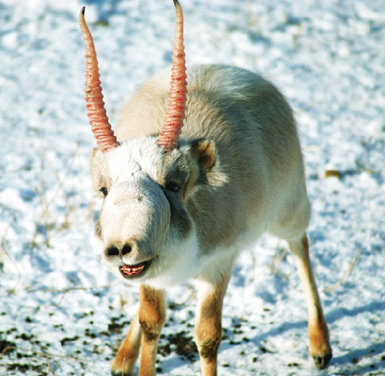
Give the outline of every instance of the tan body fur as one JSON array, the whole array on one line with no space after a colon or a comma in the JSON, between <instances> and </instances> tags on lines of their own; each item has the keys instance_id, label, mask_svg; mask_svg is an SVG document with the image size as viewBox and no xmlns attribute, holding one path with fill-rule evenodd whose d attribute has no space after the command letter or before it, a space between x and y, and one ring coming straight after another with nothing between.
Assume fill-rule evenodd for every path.
<instances>
[{"instance_id":1,"label":"tan body fur","mask_svg":"<svg viewBox=\"0 0 385 376\"><path fill-rule=\"evenodd\" d=\"M331 355L328 333L310 264L306 231L310 215L310 207L306 192L302 158L296 127L290 107L282 95L271 83L248 71L228 66L196 66L188 70L188 90L185 122L179 147L168 155L161 154L153 136L158 134L164 121L168 96L169 72L162 72L146 83L125 108L116 130L117 137L122 145L105 154L94 152L91 161L91 169L96 190L106 187L108 191L96 231L103 244L106 259L116 271L124 264L133 265L131 272L147 261L151 262L145 275L135 279L141 284L139 312L119 350L112 367L114 375L131 374L141 345L140 376L154 375L157 344L166 315L165 291L168 286L189 279L195 280L199 293L199 297L195 335L201 358L203 376L216 375L216 359L221 337L221 318L222 304L234 260L244 246L253 242L265 231L287 241L296 261L305 293L308 311L310 350L319 368L326 367ZM180 181L176 195L167 191L170 179ZM157 201L163 209L157 212ZM146 201L149 194L156 198ZM136 218L130 220L133 210Z\"/></svg>"},{"instance_id":2,"label":"tan body fur","mask_svg":"<svg viewBox=\"0 0 385 376\"><path fill-rule=\"evenodd\" d=\"M185 125L182 130L182 137L190 139L206 137L215 141L221 167L225 170L228 182L219 190L202 193L197 199L202 206L202 200L216 202L215 218L209 218L216 226L204 223L200 233L207 231L210 235L205 236L209 253L222 242L230 245L252 224L253 237L257 238L263 231L268 230L278 237L289 239L301 237L309 221L310 210L304 181L302 157L296 129L291 109L280 93L271 83L252 73L238 68L226 66L195 66L188 73L188 94ZM162 126L168 96L169 72L165 70L144 85L124 109L122 118L116 129L116 134L119 140L141 136L157 134ZM217 216L228 218L219 220Z\"/></svg>"}]
</instances>

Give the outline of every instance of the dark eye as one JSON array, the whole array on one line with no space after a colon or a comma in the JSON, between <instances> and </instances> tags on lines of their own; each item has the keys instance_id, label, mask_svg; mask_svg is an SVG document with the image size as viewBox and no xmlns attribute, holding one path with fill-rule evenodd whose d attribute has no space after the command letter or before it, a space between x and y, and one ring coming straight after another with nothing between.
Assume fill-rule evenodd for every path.
<instances>
[{"instance_id":1,"label":"dark eye","mask_svg":"<svg viewBox=\"0 0 385 376\"><path fill-rule=\"evenodd\" d=\"M176 183L172 182L168 182L170 183L167 183L165 188L168 190L176 193L177 192L180 190L180 186Z\"/></svg>"},{"instance_id":2,"label":"dark eye","mask_svg":"<svg viewBox=\"0 0 385 376\"><path fill-rule=\"evenodd\" d=\"M104 195L105 198L108 194L108 191L106 187L103 187L98 190Z\"/></svg>"}]
</instances>

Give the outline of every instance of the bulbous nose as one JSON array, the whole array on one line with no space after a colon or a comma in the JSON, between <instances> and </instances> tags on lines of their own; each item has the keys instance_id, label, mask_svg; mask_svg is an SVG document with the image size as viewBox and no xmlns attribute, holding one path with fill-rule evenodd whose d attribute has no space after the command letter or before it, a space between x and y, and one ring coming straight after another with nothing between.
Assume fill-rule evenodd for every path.
<instances>
[{"instance_id":1,"label":"bulbous nose","mask_svg":"<svg viewBox=\"0 0 385 376\"><path fill-rule=\"evenodd\" d=\"M110 244L104 251L104 253L106 257L113 257L120 256L122 257L132 252L137 246L137 244L135 240L130 240L128 241L122 245Z\"/></svg>"}]
</instances>

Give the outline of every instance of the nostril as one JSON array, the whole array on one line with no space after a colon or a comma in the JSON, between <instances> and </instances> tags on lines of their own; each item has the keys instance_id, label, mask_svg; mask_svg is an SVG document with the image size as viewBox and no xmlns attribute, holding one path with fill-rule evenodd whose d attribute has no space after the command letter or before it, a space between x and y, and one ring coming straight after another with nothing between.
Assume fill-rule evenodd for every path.
<instances>
[{"instance_id":1,"label":"nostril","mask_svg":"<svg viewBox=\"0 0 385 376\"><path fill-rule=\"evenodd\" d=\"M132 250L132 246L129 244L125 244L122 249L121 253L123 256L131 252Z\"/></svg>"},{"instance_id":2,"label":"nostril","mask_svg":"<svg viewBox=\"0 0 385 376\"><path fill-rule=\"evenodd\" d=\"M115 256L119 255L119 249L115 246L111 246L107 248L106 247L105 254L108 257Z\"/></svg>"}]
</instances>

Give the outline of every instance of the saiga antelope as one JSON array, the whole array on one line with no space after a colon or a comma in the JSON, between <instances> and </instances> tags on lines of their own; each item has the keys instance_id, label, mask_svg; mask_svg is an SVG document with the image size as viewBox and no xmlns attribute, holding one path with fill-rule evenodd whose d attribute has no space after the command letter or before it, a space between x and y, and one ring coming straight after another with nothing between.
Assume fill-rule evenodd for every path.
<instances>
[{"instance_id":1,"label":"saiga antelope","mask_svg":"<svg viewBox=\"0 0 385 376\"><path fill-rule=\"evenodd\" d=\"M104 201L96 227L96 234L103 246L103 257L112 270L123 280L140 284L139 308L112 364L112 374L117 375L132 375L137 357L141 352L139 375L155 375L155 360L160 333L166 318L166 291L169 286L192 279L198 288L198 305L195 337L200 356L202 375L216 375L218 349L221 339L221 318L222 304L235 258L244 246L253 242L265 231L287 241L299 271L307 303L310 352L318 368L326 367L332 354L326 325L310 262L306 232L310 215L310 206L306 191L303 162L296 127L291 108L283 96L272 84L261 77L243 69L224 65L192 66L186 75L183 39L183 16L180 4L175 0L176 24L170 90L168 72L161 72L144 84L125 108L114 135L105 112L94 43L84 17L84 7L80 15L80 24L86 47L86 99L89 121L99 147L91 153L91 173L94 187Z\"/></svg>"}]
</instances>

